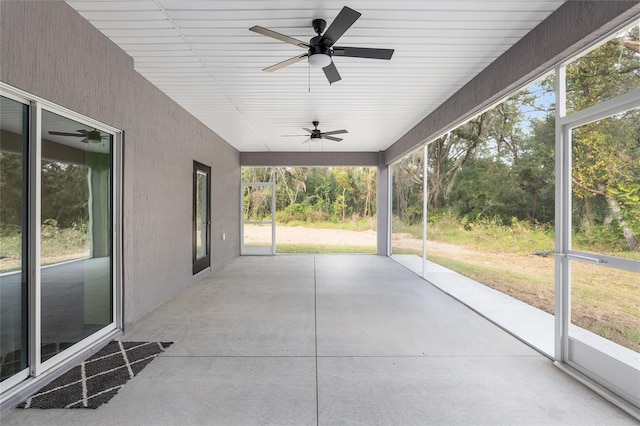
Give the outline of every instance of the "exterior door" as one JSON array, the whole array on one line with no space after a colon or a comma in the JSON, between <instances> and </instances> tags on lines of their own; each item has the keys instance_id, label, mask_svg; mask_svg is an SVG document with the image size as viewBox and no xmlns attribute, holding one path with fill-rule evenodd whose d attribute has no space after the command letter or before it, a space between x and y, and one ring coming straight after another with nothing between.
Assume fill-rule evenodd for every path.
<instances>
[{"instance_id":1,"label":"exterior door","mask_svg":"<svg viewBox=\"0 0 640 426\"><path fill-rule=\"evenodd\" d=\"M608 166L597 163L604 162L598 155L593 155L587 148L603 150L605 146L615 153L627 146L634 146L640 110L640 91L636 91L560 118L561 137L558 150L561 154L558 160L561 164L560 191L562 203L557 217L561 218L557 259L558 266L559 312L556 316L558 334L557 351L561 360L569 366L600 383L633 404L640 405L640 359L637 345L623 346L615 342L616 335L633 329L638 317L628 326L617 328L608 325L606 320L621 315L618 310L628 304L635 305L637 298L632 287L640 281L640 261L632 256L622 257L616 245L625 242L616 240L608 245L587 240L574 240L573 229L578 225L586 223L596 208L609 213L605 219L615 223L629 246L637 245L632 229L637 218L631 209L632 195L624 196L625 186L616 182L608 184L615 189L604 190L596 197L586 190L579 180L596 170L603 175ZM637 176L640 166L630 161L627 167L630 174ZM576 318L589 318L580 327L576 322ZM629 195L634 187L629 185Z\"/></svg>"},{"instance_id":2,"label":"exterior door","mask_svg":"<svg viewBox=\"0 0 640 426\"><path fill-rule=\"evenodd\" d=\"M211 168L200 163L194 161L193 178L193 274L196 274L210 266L211 214L210 202L211 184Z\"/></svg>"}]
</instances>

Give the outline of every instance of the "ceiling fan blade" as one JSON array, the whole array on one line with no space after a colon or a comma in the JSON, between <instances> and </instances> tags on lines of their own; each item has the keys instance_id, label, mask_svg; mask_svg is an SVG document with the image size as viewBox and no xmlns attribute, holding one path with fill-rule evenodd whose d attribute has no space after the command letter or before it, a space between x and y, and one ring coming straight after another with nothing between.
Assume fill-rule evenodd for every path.
<instances>
[{"instance_id":1,"label":"ceiling fan blade","mask_svg":"<svg viewBox=\"0 0 640 426\"><path fill-rule=\"evenodd\" d=\"M84 137L87 135L80 133L71 133L63 132L49 131L48 133L51 135L66 136L80 137Z\"/></svg>"},{"instance_id":2,"label":"ceiling fan blade","mask_svg":"<svg viewBox=\"0 0 640 426\"><path fill-rule=\"evenodd\" d=\"M249 30L257 33L263 35L303 48L307 49L311 46L309 44L300 40L282 34L268 29L263 27L257 26L252 26Z\"/></svg>"},{"instance_id":3,"label":"ceiling fan blade","mask_svg":"<svg viewBox=\"0 0 640 426\"><path fill-rule=\"evenodd\" d=\"M368 48L333 46L333 55L336 56L357 57L359 58L382 59L390 60L394 52L394 49L386 49Z\"/></svg>"},{"instance_id":4,"label":"ceiling fan blade","mask_svg":"<svg viewBox=\"0 0 640 426\"><path fill-rule=\"evenodd\" d=\"M309 55L305 53L305 54L300 55L281 62L279 63L263 69L263 71L270 72L272 72L278 70L287 66L298 62L308 56Z\"/></svg>"},{"instance_id":5,"label":"ceiling fan blade","mask_svg":"<svg viewBox=\"0 0 640 426\"><path fill-rule=\"evenodd\" d=\"M331 136L323 136L324 139L326 139L334 141L339 142L343 140L342 138L338 138Z\"/></svg>"},{"instance_id":6,"label":"ceiling fan blade","mask_svg":"<svg viewBox=\"0 0 640 426\"><path fill-rule=\"evenodd\" d=\"M324 136L325 135L330 135L341 134L348 133L348 131L343 129L342 130L338 130L326 132L320 133Z\"/></svg>"},{"instance_id":7,"label":"ceiling fan blade","mask_svg":"<svg viewBox=\"0 0 640 426\"><path fill-rule=\"evenodd\" d=\"M323 68L326 77L330 84L341 80L341 79L340 75L332 60L331 64Z\"/></svg>"},{"instance_id":8,"label":"ceiling fan blade","mask_svg":"<svg viewBox=\"0 0 640 426\"><path fill-rule=\"evenodd\" d=\"M308 135L281 135L281 137L308 137Z\"/></svg>"},{"instance_id":9,"label":"ceiling fan blade","mask_svg":"<svg viewBox=\"0 0 640 426\"><path fill-rule=\"evenodd\" d=\"M303 130L307 131L308 133L312 134L313 132L312 130L307 128L303 128Z\"/></svg>"},{"instance_id":10,"label":"ceiling fan blade","mask_svg":"<svg viewBox=\"0 0 640 426\"><path fill-rule=\"evenodd\" d=\"M326 46L332 46L355 22L361 15L360 13L345 6L339 13L321 37L320 42Z\"/></svg>"},{"instance_id":11,"label":"ceiling fan blade","mask_svg":"<svg viewBox=\"0 0 640 426\"><path fill-rule=\"evenodd\" d=\"M308 138L302 142L304 144L309 143L311 142L311 138L310 137Z\"/></svg>"}]
</instances>

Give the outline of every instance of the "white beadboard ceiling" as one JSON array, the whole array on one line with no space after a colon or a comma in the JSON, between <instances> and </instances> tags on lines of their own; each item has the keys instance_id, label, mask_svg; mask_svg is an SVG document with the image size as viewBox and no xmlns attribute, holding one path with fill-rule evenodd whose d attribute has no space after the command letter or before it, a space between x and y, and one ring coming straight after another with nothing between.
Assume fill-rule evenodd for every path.
<instances>
[{"instance_id":1,"label":"white beadboard ceiling","mask_svg":"<svg viewBox=\"0 0 640 426\"><path fill-rule=\"evenodd\" d=\"M559 7L564 2L555 0L483 1L433 0L275 0L135 0L83 1L67 0L69 4L133 58L136 70L183 107L240 151L379 151L387 148ZM264 68L305 52L300 48L248 31L251 26L258 25L307 42L315 35L310 22L315 18L326 19L328 27L344 5L363 14L335 45L396 49L391 61L342 57L333 57L343 80L330 86L321 69L309 67L306 60L272 73L262 72ZM303 127L312 128L312 120L318 120L322 131L348 129L342 142L323 141L301 144L305 137L285 137L281 135L304 135Z\"/></svg>"}]
</instances>

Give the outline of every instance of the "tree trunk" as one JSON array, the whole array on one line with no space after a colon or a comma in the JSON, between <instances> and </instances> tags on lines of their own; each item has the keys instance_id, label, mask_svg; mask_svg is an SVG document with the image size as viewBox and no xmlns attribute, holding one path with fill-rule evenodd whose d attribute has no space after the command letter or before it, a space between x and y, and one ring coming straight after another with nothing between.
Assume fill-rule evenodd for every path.
<instances>
[{"instance_id":1,"label":"tree trunk","mask_svg":"<svg viewBox=\"0 0 640 426\"><path fill-rule=\"evenodd\" d=\"M535 188L531 188L532 198L532 207L530 219L530 223L533 224L535 223L535 219L537 211L537 191Z\"/></svg>"},{"instance_id":2,"label":"tree trunk","mask_svg":"<svg viewBox=\"0 0 640 426\"><path fill-rule=\"evenodd\" d=\"M611 196L607 195L605 191L601 191L605 193L605 197L607 204L609 208L609 212L608 217L611 216L611 218L617 220L622 231L624 237L628 246L631 251L636 251L640 250L640 244L637 238L634 234L632 229L627 225L621 214L621 209L617 201ZM597 189L602 190L602 188L600 187Z\"/></svg>"}]
</instances>

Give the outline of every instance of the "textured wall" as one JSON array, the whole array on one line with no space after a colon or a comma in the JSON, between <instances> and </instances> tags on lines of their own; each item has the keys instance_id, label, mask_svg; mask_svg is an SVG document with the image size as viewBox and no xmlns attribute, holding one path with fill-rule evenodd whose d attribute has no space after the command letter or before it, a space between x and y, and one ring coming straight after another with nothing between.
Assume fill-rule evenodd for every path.
<instances>
[{"instance_id":1,"label":"textured wall","mask_svg":"<svg viewBox=\"0 0 640 426\"><path fill-rule=\"evenodd\" d=\"M568 1L446 101L432 113L426 117L385 151L385 163L390 164L415 149L421 144L435 138L471 117L485 108L543 73L640 13L640 1Z\"/></svg>"},{"instance_id":2,"label":"textured wall","mask_svg":"<svg viewBox=\"0 0 640 426\"><path fill-rule=\"evenodd\" d=\"M311 153L307 152L244 152L240 154L240 161L242 166L378 166L378 152L315 152Z\"/></svg>"},{"instance_id":3,"label":"textured wall","mask_svg":"<svg viewBox=\"0 0 640 426\"><path fill-rule=\"evenodd\" d=\"M155 307L180 291L192 280L192 177L194 160L212 167L212 234L213 238L212 261L214 268L239 255L239 230L240 180L239 153L175 103L144 78L136 74L134 81L134 110L135 124L126 136L125 189L125 228L132 233L126 236L126 255L129 265L125 270L127 286L125 312L137 315ZM226 241L214 237L221 232L227 232Z\"/></svg>"},{"instance_id":4,"label":"textured wall","mask_svg":"<svg viewBox=\"0 0 640 426\"><path fill-rule=\"evenodd\" d=\"M4 1L0 2L0 80L65 107L121 129L130 126L132 93L130 76L133 68L133 60L66 4L55 1Z\"/></svg>"},{"instance_id":5,"label":"textured wall","mask_svg":"<svg viewBox=\"0 0 640 426\"><path fill-rule=\"evenodd\" d=\"M194 159L212 167L212 267L218 267L240 254L239 232L240 178L239 153L133 70L133 60L65 3L60 1L1 1L0 7L0 80L6 83L124 131L124 172L123 217L125 323L130 324L147 312L171 298L193 282L191 258L192 242L192 172ZM221 232L226 232L226 241L219 239Z\"/></svg>"}]
</instances>

